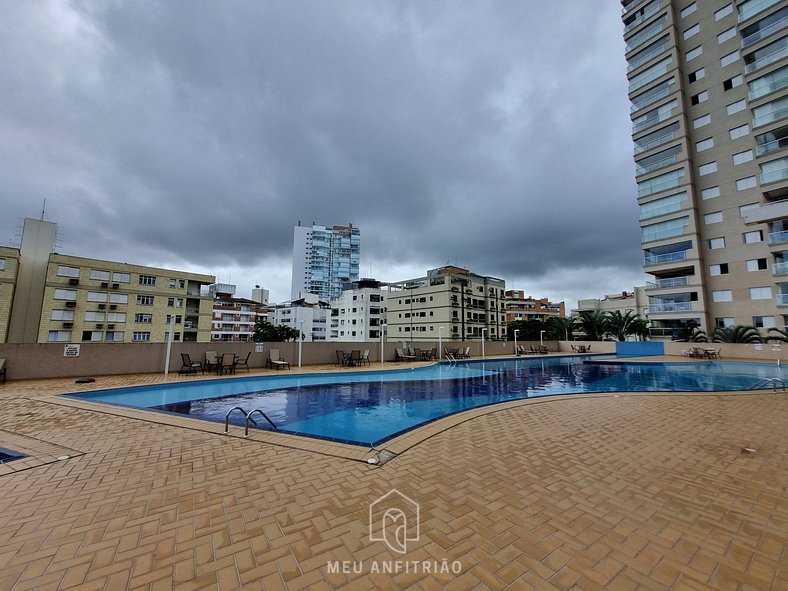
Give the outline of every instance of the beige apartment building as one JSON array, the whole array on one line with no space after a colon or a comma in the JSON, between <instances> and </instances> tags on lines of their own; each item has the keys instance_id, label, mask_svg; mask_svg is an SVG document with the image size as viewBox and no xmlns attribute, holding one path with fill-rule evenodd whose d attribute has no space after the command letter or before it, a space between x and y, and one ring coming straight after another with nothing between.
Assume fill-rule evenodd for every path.
<instances>
[{"instance_id":1,"label":"beige apartment building","mask_svg":"<svg viewBox=\"0 0 788 591\"><path fill-rule=\"evenodd\" d=\"M478 275L460 267L448 266L428 271L426 277L390 284L387 299L387 341L437 342L439 337L445 340L464 340L484 338L491 340L506 339L505 281L501 279Z\"/></svg>"},{"instance_id":2,"label":"beige apartment building","mask_svg":"<svg viewBox=\"0 0 788 591\"><path fill-rule=\"evenodd\" d=\"M19 251L8 247L0 247L0 342L6 342L8 333L11 315L11 305L13 300L19 267Z\"/></svg>"},{"instance_id":3,"label":"beige apartment building","mask_svg":"<svg viewBox=\"0 0 788 591\"><path fill-rule=\"evenodd\" d=\"M708 331L716 326L751 325L764 329L785 326L788 309L788 216L784 201L788 195L788 4L783 0L704 1L700 0L622 0L633 136L645 271L654 277L647 287L652 338L671 338L690 320Z\"/></svg>"},{"instance_id":4,"label":"beige apartment building","mask_svg":"<svg viewBox=\"0 0 788 591\"><path fill-rule=\"evenodd\" d=\"M520 290L506 290L505 295L505 301L507 313L506 318L507 323L518 321L536 320L544 322L551 317L565 317L565 302L554 303L547 298L535 298L526 295L524 291Z\"/></svg>"},{"instance_id":5,"label":"beige apartment building","mask_svg":"<svg viewBox=\"0 0 788 591\"><path fill-rule=\"evenodd\" d=\"M27 218L25 222L20 250L6 249L0 252L7 269L18 268L16 281L6 288L4 273L0 272L1 289L0 310L10 309L6 342L16 343L145 342L165 342L170 320L173 325L173 340L209 342L211 333L212 297L201 290L216 281L213 276L53 253L56 224ZM15 254L6 256L6 250Z\"/></svg>"}]
</instances>

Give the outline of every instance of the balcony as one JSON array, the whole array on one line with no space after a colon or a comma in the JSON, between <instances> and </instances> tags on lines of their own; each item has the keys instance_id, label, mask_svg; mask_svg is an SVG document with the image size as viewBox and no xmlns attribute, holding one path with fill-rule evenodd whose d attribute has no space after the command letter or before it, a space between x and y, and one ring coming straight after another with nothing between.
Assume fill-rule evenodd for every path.
<instances>
[{"instance_id":1,"label":"balcony","mask_svg":"<svg viewBox=\"0 0 788 591\"><path fill-rule=\"evenodd\" d=\"M673 130L668 133L652 139L642 144L635 142L634 153L636 155L666 143L674 139L677 134L677 130Z\"/></svg>"},{"instance_id":2,"label":"balcony","mask_svg":"<svg viewBox=\"0 0 788 591\"><path fill-rule=\"evenodd\" d=\"M656 313L688 312L692 311L692 302L674 302L672 303L656 304L648 306L647 310L649 314Z\"/></svg>"},{"instance_id":3,"label":"balcony","mask_svg":"<svg viewBox=\"0 0 788 591\"><path fill-rule=\"evenodd\" d=\"M678 252L656 255L648 255L644 257L644 266L662 264L673 262L686 260L688 258L687 251L678 251Z\"/></svg>"},{"instance_id":4,"label":"balcony","mask_svg":"<svg viewBox=\"0 0 788 591\"><path fill-rule=\"evenodd\" d=\"M660 55L666 52L665 43L661 43L657 41L655 46L642 52L637 54L630 60L628 62L627 72L628 74L635 70L655 57Z\"/></svg>"},{"instance_id":5,"label":"balcony","mask_svg":"<svg viewBox=\"0 0 788 591\"><path fill-rule=\"evenodd\" d=\"M788 242L788 231L782 231L778 232L772 232L768 234L768 243L771 245L783 243Z\"/></svg>"},{"instance_id":6,"label":"balcony","mask_svg":"<svg viewBox=\"0 0 788 591\"><path fill-rule=\"evenodd\" d=\"M788 274L788 262L774 262L772 265L772 269L773 275L783 275Z\"/></svg>"},{"instance_id":7,"label":"balcony","mask_svg":"<svg viewBox=\"0 0 788 591\"><path fill-rule=\"evenodd\" d=\"M772 53L746 65L745 68L745 73L750 74L761 68L769 65L779 60L788 55L788 45L777 50Z\"/></svg>"},{"instance_id":8,"label":"balcony","mask_svg":"<svg viewBox=\"0 0 788 591\"><path fill-rule=\"evenodd\" d=\"M780 181L788 179L788 167L782 169L760 174L760 184L763 185Z\"/></svg>"},{"instance_id":9,"label":"balcony","mask_svg":"<svg viewBox=\"0 0 788 591\"><path fill-rule=\"evenodd\" d=\"M780 78L769 80L769 82L758 87L748 93L748 99L751 101L767 95L783 88L788 85L788 74L784 74ZM768 75L764 78L767 78L771 75Z\"/></svg>"},{"instance_id":10,"label":"balcony","mask_svg":"<svg viewBox=\"0 0 788 591\"><path fill-rule=\"evenodd\" d=\"M771 112L758 117L754 118L752 124L753 128L759 127L788 116L788 106L783 106Z\"/></svg>"},{"instance_id":11,"label":"balcony","mask_svg":"<svg viewBox=\"0 0 788 591\"><path fill-rule=\"evenodd\" d=\"M788 136L781 138L771 141L767 143L758 145L756 149L756 156L760 157L780 150L788 146Z\"/></svg>"},{"instance_id":12,"label":"balcony","mask_svg":"<svg viewBox=\"0 0 788 591\"><path fill-rule=\"evenodd\" d=\"M771 6L779 2L779 0L751 0L750 2L746 2L739 6L738 22L740 23Z\"/></svg>"},{"instance_id":13,"label":"balcony","mask_svg":"<svg viewBox=\"0 0 788 591\"><path fill-rule=\"evenodd\" d=\"M788 17L784 17L779 20L768 25L742 39L742 47L745 48L755 43L788 25Z\"/></svg>"},{"instance_id":14,"label":"balcony","mask_svg":"<svg viewBox=\"0 0 788 591\"><path fill-rule=\"evenodd\" d=\"M661 289L681 287L688 285L688 277L677 277L675 278L671 278L658 280L653 282L646 282L646 289Z\"/></svg>"},{"instance_id":15,"label":"balcony","mask_svg":"<svg viewBox=\"0 0 788 591\"><path fill-rule=\"evenodd\" d=\"M659 11L659 0L656 0L646 6L642 14L640 15L624 27L624 35L637 27Z\"/></svg>"},{"instance_id":16,"label":"balcony","mask_svg":"<svg viewBox=\"0 0 788 591\"><path fill-rule=\"evenodd\" d=\"M678 154L674 154L670 156L646 165L640 165L636 163L636 175L643 175L676 163L678 160Z\"/></svg>"},{"instance_id":17,"label":"balcony","mask_svg":"<svg viewBox=\"0 0 788 591\"><path fill-rule=\"evenodd\" d=\"M783 306L784 305L788 305L788 293L779 293L776 295L777 305Z\"/></svg>"}]
</instances>

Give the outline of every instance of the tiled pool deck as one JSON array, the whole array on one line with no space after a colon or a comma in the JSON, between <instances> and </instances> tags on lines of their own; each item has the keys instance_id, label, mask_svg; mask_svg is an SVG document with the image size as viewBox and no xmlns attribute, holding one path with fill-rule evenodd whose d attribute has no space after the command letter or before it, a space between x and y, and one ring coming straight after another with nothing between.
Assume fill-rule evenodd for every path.
<instances>
[{"instance_id":1,"label":"tiled pool deck","mask_svg":"<svg viewBox=\"0 0 788 591\"><path fill-rule=\"evenodd\" d=\"M256 433L248 440L237 427L228 436L205 422L62 400L55 393L195 378L151 375L99 378L95 384L77 386L72 379L10 382L0 387L0 446L27 453L27 458L0 465L0 590L121 589L659 589L788 589L788 395L783 392L720 394L630 394L545 398L487 407L445 419L384 445L398 456L379 467L367 464L368 450L270 433ZM394 488L420 504L420 536L403 556L368 538L369 505ZM424 561L434 569L446 559L460 574L424 572ZM389 567L399 573L376 573Z\"/></svg>"}]
</instances>

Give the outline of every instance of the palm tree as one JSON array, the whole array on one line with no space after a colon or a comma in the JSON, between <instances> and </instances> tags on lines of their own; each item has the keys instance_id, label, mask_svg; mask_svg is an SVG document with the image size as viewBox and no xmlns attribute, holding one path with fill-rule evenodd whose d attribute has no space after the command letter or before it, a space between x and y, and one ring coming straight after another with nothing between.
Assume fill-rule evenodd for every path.
<instances>
[{"instance_id":1,"label":"palm tree","mask_svg":"<svg viewBox=\"0 0 788 591\"><path fill-rule=\"evenodd\" d=\"M561 317L555 316L547 319L545 323L548 338L552 340L572 340L573 332L577 325L577 318L572 316L566 317Z\"/></svg>"},{"instance_id":2,"label":"palm tree","mask_svg":"<svg viewBox=\"0 0 788 591\"><path fill-rule=\"evenodd\" d=\"M610 311L606 313L607 325L607 331L615 338L619 341L625 341L628 336L633 335L644 337L648 335L648 325L647 321L641 318L632 310L627 310L623 313L619 310L614 311Z\"/></svg>"},{"instance_id":3,"label":"palm tree","mask_svg":"<svg viewBox=\"0 0 788 591\"><path fill-rule=\"evenodd\" d=\"M608 321L607 316L604 312L596 310L597 311L584 311L579 313L577 322L581 332L585 334L585 339L593 341L602 341L608 335Z\"/></svg>"},{"instance_id":4,"label":"palm tree","mask_svg":"<svg viewBox=\"0 0 788 591\"><path fill-rule=\"evenodd\" d=\"M730 327L720 327L716 328L713 334L713 342L722 343L762 343L762 338L757 329L751 326L739 325Z\"/></svg>"},{"instance_id":5,"label":"palm tree","mask_svg":"<svg viewBox=\"0 0 788 591\"><path fill-rule=\"evenodd\" d=\"M769 327L769 333L770 333L767 337L766 341L783 342L788 343L788 331L774 327Z\"/></svg>"}]
</instances>

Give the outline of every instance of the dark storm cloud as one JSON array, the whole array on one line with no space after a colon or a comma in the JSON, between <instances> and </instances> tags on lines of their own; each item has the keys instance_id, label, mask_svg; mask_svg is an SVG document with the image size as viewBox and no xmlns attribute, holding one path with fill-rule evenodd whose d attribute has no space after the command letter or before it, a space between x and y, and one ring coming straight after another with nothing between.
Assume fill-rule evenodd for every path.
<instances>
[{"instance_id":1,"label":"dark storm cloud","mask_svg":"<svg viewBox=\"0 0 788 591\"><path fill-rule=\"evenodd\" d=\"M374 261L374 274L386 281L406 278L389 275L409 260L418 273L449 261L534 287L553 271L578 269L591 295L600 295L590 280L596 269L628 282L638 275L640 259L620 22L615 4L582 1L544 2L249 2L33 2L0 4L0 83L7 94L0 106L0 178L5 196L0 238L11 237L21 218L36 215L45 198L49 215L65 232L63 252L153 264L183 265L208 272L235 267L237 274L281 276L289 267L295 221L337 224L351 222L362 228L362 258Z\"/></svg>"}]
</instances>

